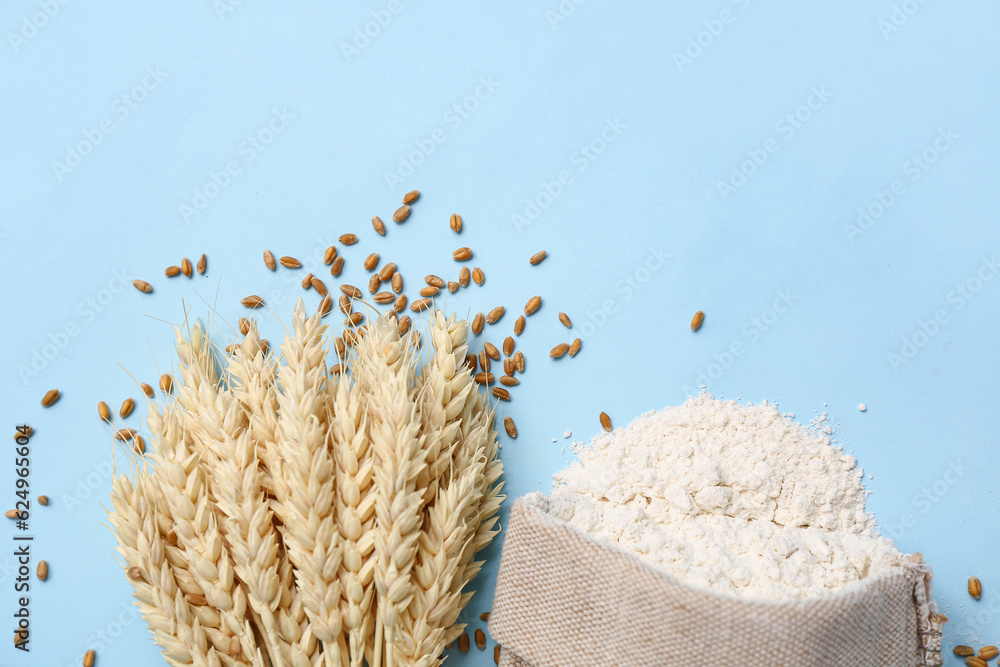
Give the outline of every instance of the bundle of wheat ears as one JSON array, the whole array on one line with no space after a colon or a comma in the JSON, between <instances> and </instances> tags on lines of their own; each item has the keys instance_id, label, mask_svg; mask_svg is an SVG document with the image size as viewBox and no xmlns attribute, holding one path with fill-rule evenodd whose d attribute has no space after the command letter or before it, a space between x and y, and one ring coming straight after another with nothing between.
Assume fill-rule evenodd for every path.
<instances>
[{"instance_id":1,"label":"bundle of wheat ears","mask_svg":"<svg viewBox=\"0 0 1000 667\"><path fill-rule=\"evenodd\" d=\"M242 342L221 356L198 324L177 333L178 381L165 405L150 404L148 423L153 435L149 452L137 456L132 471L115 477L109 514L122 563L143 616L169 664L372 667L440 665L444 646L464 632L458 616L473 594L465 588L483 565L474 556L498 534L501 466L493 410L466 363L468 322L429 310L424 336L414 329L400 337L395 320L374 319L339 360L318 314L307 318L300 300L279 353L266 350L253 323Z\"/></svg>"}]
</instances>

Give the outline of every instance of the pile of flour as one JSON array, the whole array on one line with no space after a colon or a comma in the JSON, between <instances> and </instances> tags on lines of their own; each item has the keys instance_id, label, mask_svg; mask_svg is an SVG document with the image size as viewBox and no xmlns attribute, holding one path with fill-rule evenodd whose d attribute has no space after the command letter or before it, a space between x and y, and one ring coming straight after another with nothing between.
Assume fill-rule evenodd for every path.
<instances>
[{"instance_id":1,"label":"pile of flour","mask_svg":"<svg viewBox=\"0 0 1000 667\"><path fill-rule=\"evenodd\" d=\"M855 459L831 444L828 434L808 430L782 414L771 404L745 405L704 394L679 406L643 415L624 428L596 436L589 446L578 447L579 460L555 475L552 495L532 494L528 502L598 539L632 553L684 583L745 598L780 600L814 597L839 589L895 562L901 556L891 541L877 535L874 518L865 512L865 492Z\"/></svg>"}]
</instances>

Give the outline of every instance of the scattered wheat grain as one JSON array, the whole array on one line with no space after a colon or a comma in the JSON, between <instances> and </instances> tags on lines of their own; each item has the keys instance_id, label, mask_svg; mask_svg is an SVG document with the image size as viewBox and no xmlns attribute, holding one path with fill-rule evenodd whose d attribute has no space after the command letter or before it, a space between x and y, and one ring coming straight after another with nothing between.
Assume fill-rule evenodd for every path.
<instances>
[{"instance_id":1,"label":"scattered wheat grain","mask_svg":"<svg viewBox=\"0 0 1000 667\"><path fill-rule=\"evenodd\" d=\"M534 296L527 301L524 307L524 314L529 316L536 312L540 308L541 304L541 296Z\"/></svg>"},{"instance_id":2,"label":"scattered wheat grain","mask_svg":"<svg viewBox=\"0 0 1000 667\"><path fill-rule=\"evenodd\" d=\"M979 601L982 593L982 586L980 581L978 577L973 576L968 579L968 591L971 597Z\"/></svg>"},{"instance_id":3,"label":"scattered wheat grain","mask_svg":"<svg viewBox=\"0 0 1000 667\"><path fill-rule=\"evenodd\" d=\"M431 306L432 302L431 298L423 298L415 301L410 304L410 310L415 312L419 312L425 310Z\"/></svg>"},{"instance_id":4,"label":"scattered wheat grain","mask_svg":"<svg viewBox=\"0 0 1000 667\"><path fill-rule=\"evenodd\" d=\"M489 324L493 324L499 321L503 316L505 312L505 306L498 306L488 312L486 316L486 322Z\"/></svg>"},{"instance_id":5,"label":"scattered wheat grain","mask_svg":"<svg viewBox=\"0 0 1000 667\"><path fill-rule=\"evenodd\" d=\"M611 420L609 416L606 412L602 411L599 416L600 423L605 431L610 432L613 430Z\"/></svg>"},{"instance_id":6,"label":"scattered wheat grain","mask_svg":"<svg viewBox=\"0 0 1000 667\"><path fill-rule=\"evenodd\" d=\"M246 307L253 309L260 307L264 305L264 301L260 296L256 295L251 295L241 299L241 304Z\"/></svg>"}]
</instances>

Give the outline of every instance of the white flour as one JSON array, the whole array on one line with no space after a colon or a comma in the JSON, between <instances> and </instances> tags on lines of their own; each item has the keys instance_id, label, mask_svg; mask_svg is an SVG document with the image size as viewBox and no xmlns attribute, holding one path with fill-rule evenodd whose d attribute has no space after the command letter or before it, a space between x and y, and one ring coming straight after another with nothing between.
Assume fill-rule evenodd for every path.
<instances>
[{"instance_id":1,"label":"white flour","mask_svg":"<svg viewBox=\"0 0 1000 667\"><path fill-rule=\"evenodd\" d=\"M678 406L648 413L613 433L600 433L589 446L578 448L579 460L554 476L552 495L533 494L533 503L597 539L617 545L685 583L736 596L772 600L813 597L836 590L865 577L898 554L891 540L877 536L874 518L864 512L865 492L855 459L832 445L827 434L807 430L766 403L749 407L732 401L719 401L706 394Z\"/></svg>"}]
</instances>

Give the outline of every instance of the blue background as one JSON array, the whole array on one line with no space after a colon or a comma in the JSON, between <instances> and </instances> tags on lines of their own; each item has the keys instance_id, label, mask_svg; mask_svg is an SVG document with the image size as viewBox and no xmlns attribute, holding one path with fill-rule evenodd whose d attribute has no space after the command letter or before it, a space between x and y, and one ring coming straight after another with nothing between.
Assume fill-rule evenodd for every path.
<instances>
[{"instance_id":1,"label":"blue background","mask_svg":"<svg viewBox=\"0 0 1000 667\"><path fill-rule=\"evenodd\" d=\"M345 7L307 1L279 7L252 0L174 6L11 0L0 9L3 146L0 179L0 250L3 420L34 424L31 490L53 498L32 520L35 555L50 561L50 579L33 587L31 656L0 642L0 665L77 666L85 648L97 647L100 666L163 664L140 619L129 613L129 587L112 557L113 537L102 525L113 445L94 407L140 394L130 375L151 383L172 363L172 323L218 310L217 339L226 343L245 294L259 293L284 318L300 295L313 307L319 297L298 287L302 271L266 272L259 257L265 247L318 267L323 248L346 231L362 239L347 255L346 280L365 285L362 257L373 251L400 265L412 295L423 274L458 275L450 250L470 245L488 280L448 298L447 307L464 315L506 304L509 314L486 333L501 341L529 296L541 294L545 302L516 343L529 359L523 381L499 412L514 415L521 436L502 440L508 498L549 486L550 475L571 459L567 428L580 440L594 435L603 409L621 426L648 410L679 403L700 384L729 399L772 400L804 422L827 411L843 444L870 474L870 506L904 551L922 551L934 569L937 598L950 617L946 645L1000 640L996 410L998 346L997 122L1000 7L985 0L809 3L716 0L709 3L429 3L368 1ZM411 187L424 192L409 220L378 239L368 222L374 213L387 220ZM0 617L10 619L15 603L12 549L0 544ZM495 545L465 619L489 608L499 548ZM209 275L166 280L162 269L205 252ZM0 506L13 505L13 451L0 459ZM585 341L577 358L549 361L547 349L579 334ZM449 664L492 665L491 651L474 650ZM974 603L964 591L970 573L983 578L983 599ZM63 390L59 404L45 411L38 401L51 386ZM137 276L155 284L152 296L121 286ZM461 238L447 228L452 211L466 219ZM708 314L701 332L687 328L699 308ZM280 323L266 315L264 333L277 341ZM551 256L535 268L526 259L541 248ZM555 318L561 310L575 321L570 333Z\"/></svg>"}]
</instances>

